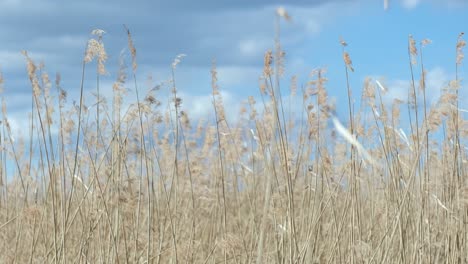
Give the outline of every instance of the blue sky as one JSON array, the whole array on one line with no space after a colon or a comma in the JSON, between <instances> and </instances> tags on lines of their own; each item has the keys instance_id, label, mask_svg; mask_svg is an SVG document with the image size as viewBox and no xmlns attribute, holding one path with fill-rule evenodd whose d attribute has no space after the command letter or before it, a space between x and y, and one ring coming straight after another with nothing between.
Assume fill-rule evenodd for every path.
<instances>
[{"instance_id":1,"label":"blue sky","mask_svg":"<svg viewBox=\"0 0 468 264\"><path fill-rule=\"evenodd\" d=\"M293 20L289 23L283 21L281 25L283 46L286 52L286 72L283 88L287 89L291 75L298 75L300 83L305 83L311 70L320 67L327 67L329 95L336 97L339 113L344 113L347 108L344 66L339 41L341 36L349 45L347 49L351 56L355 70L351 75L351 83L356 99L360 96L363 80L367 76L381 79L389 90L388 101L395 97L405 98L410 76L407 52L408 35L412 34L418 42L426 38L431 39L432 43L424 49L426 68L428 72L429 97L437 97L438 90L454 76L455 46L458 34L466 30L468 19L468 0L389 0L389 8L384 10L383 1L357 0L329 0L266 1L256 0L224 1L215 0L197 1L153 1L93 0L71 1L47 0L5 0L0 2L0 69L5 79L3 96L7 99L10 121L17 130L26 125L31 91L26 72L25 60L19 51L26 50L36 62L44 62L50 75L60 72L62 76L62 85L69 93L69 101L78 100L81 62L86 44L93 29L105 29L104 41L109 57L107 64L108 74L101 79L104 92L110 95L112 82L116 79L119 55L122 51L128 55L126 34L122 25L126 24L132 32L138 54L138 76L143 88L147 75L152 75L156 83L169 79L170 65L175 57L182 53L187 55L178 67L176 75L179 91L182 95L187 112L195 117L202 117L213 111L210 101L210 69L212 59L216 58L219 73L218 77L227 108L236 109L242 100L251 95L258 96L258 78L262 74L263 56L266 50L273 48L275 9L283 5ZM90 66L85 86L89 95L93 90L95 76ZM466 76L466 66L461 66L461 77ZM464 100L462 105L468 105L468 100ZM468 93L461 91L466 98Z\"/></svg>"}]
</instances>

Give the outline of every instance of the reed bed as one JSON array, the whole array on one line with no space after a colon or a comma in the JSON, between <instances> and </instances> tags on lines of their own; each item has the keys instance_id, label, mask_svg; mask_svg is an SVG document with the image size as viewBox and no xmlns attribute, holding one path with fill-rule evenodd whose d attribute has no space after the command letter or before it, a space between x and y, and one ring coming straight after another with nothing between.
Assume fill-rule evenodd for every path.
<instances>
[{"instance_id":1,"label":"reed bed","mask_svg":"<svg viewBox=\"0 0 468 264\"><path fill-rule=\"evenodd\" d=\"M395 100L392 105L386 105L382 98L387 88L379 80L367 79L360 94L360 106L355 103L349 83L353 76L352 49L342 40L343 64L347 82L342 92L348 95L348 115L337 117L336 106L328 96L325 69L312 70L307 84L299 85L294 78L289 87L284 86L284 54L279 37L279 20L290 19L285 10L278 10L275 48L265 53L258 95L247 98L236 120L229 120L224 105L215 60L211 66L213 118L203 121L190 119L190 109L185 109L177 84L177 69L184 56L177 56L171 67L171 79L159 89L167 89L172 94L168 102L159 101L158 90L139 87L137 52L130 31L126 28L132 68L126 69L123 62L114 82L112 98L104 98L100 91L100 76L106 72L106 55L102 30L95 30L84 55L80 97L70 99L60 85L60 75L51 81L43 65L38 65L24 52L32 93L28 137L16 140L9 123L6 99L2 102L0 188L0 262L5 263L468 263L468 196L466 139L468 126L460 109L458 92L461 86L458 73L463 57L464 40L461 33L455 44L457 57L454 63L457 77L444 87L436 104L428 105L425 90L424 46L429 44L428 39L417 43L410 35L408 43L408 69L411 77L407 101ZM97 80L93 97L84 88L84 83ZM96 74L90 77L85 74L88 67L96 67ZM299 105L300 112L292 112L291 99ZM128 92L135 95L135 102L125 102Z\"/></svg>"}]
</instances>

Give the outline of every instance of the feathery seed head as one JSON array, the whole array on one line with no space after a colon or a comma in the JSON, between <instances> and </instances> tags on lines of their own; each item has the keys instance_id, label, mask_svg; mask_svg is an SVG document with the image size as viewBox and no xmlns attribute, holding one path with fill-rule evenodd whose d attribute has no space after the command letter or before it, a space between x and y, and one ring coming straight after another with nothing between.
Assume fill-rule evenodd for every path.
<instances>
[{"instance_id":1,"label":"feathery seed head","mask_svg":"<svg viewBox=\"0 0 468 264\"><path fill-rule=\"evenodd\" d=\"M342 47L346 47L348 45L346 41L342 38L340 36L340 43Z\"/></svg>"},{"instance_id":2,"label":"feathery seed head","mask_svg":"<svg viewBox=\"0 0 468 264\"><path fill-rule=\"evenodd\" d=\"M428 39L423 39L421 42L422 47L424 47L432 43L432 40Z\"/></svg>"},{"instance_id":3,"label":"feathery seed head","mask_svg":"<svg viewBox=\"0 0 468 264\"><path fill-rule=\"evenodd\" d=\"M187 56L184 54L179 54L179 56L178 54L171 65L174 70L175 70L177 65L180 63L182 58Z\"/></svg>"},{"instance_id":4,"label":"feathery seed head","mask_svg":"<svg viewBox=\"0 0 468 264\"><path fill-rule=\"evenodd\" d=\"M3 93L3 86L4 80L2 72L0 72L0 93Z\"/></svg>"},{"instance_id":5,"label":"feathery seed head","mask_svg":"<svg viewBox=\"0 0 468 264\"><path fill-rule=\"evenodd\" d=\"M276 11L276 12L278 16L283 18L287 21L291 21L291 18L284 7L278 7Z\"/></svg>"},{"instance_id":6,"label":"feathery seed head","mask_svg":"<svg viewBox=\"0 0 468 264\"><path fill-rule=\"evenodd\" d=\"M273 51L269 50L265 53L264 58L264 76L267 77L272 75L272 70L271 66L273 61L273 57L272 52Z\"/></svg>"},{"instance_id":7,"label":"feathery seed head","mask_svg":"<svg viewBox=\"0 0 468 264\"><path fill-rule=\"evenodd\" d=\"M102 75L106 74L106 72L104 64L108 57L104 47L104 43L102 41L102 35L99 35L99 36L98 40L94 39L89 39L84 59L84 62L87 63L91 62L94 58L97 58L98 64L98 74Z\"/></svg>"},{"instance_id":8,"label":"feathery seed head","mask_svg":"<svg viewBox=\"0 0 468 264\"><path fill-rule=\"evenodd\" d=\"M136 49L134 45L133 40L131 36L130 30L125 26L124 26L127 32L128 44L129 49L131 54L132 60L132 68L134 72L135 72L137 68L136 55Z\"/></svg>"},{"instance_id":9,"label":"feathery seed head","mask_svg":"<svg viewBox=\"0 0 468 264\"><path fill-rule=\"evenodd\" d=\"M344 52L343 55L343 59L347 68L353 72L354 72L354 67L353 69L352 62L350 56L348 52Z\"/></svg>"},{"instance_id":10,"label":"feathery seed head","mask_svg":"<svg viewBox=\"0 0 468 264\"><path fill-rule=\"evenodd\" d=\"M456 59L456 64L459 65L461 64L464 57L463 49L466 45L466 41L462 39L462 38L464 34L463 32L459 34L456 47L457 54Z\"/></svg>"},{"instance_id":11,"label":"feathery seed head","mask_svg":"<svg viewBox=\"0 0 468 264\"><path fill-rule=\"evenodd\" d=\"M105 34L106 32L104 30L100 29L96 29L92 30L91 34L94 35L99 36L97 37L102 37L104 33Z\"/></svg>"},{"instance_id":12,"label":"feathery seed head","mask_svg":"<svg viewBox=\"0 0 468 264\"><path fill-rule=\"evenodd\" d=\"M417 53L416 42L411 34L410 36L409 34L409 42L408 47L411 58L411 64L415 65L417 62L417 58L416 60Z\"/></svg>"}]
</instances>

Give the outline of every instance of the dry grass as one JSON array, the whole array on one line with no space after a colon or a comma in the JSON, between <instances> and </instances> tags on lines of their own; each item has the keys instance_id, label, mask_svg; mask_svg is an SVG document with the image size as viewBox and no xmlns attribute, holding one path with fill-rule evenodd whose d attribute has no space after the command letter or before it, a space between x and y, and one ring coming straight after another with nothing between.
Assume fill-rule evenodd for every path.
<instances>
[{"instance_id":1,"label":"dry grass","mask_svg":"<svg viewBox=\"0 0 468 264\"><path fill-rule=\"evenodd\" d=\"M468 262L468 186L466 170L466 150L462 145L467 135L467 123L458 109L458 68L462 61L464 43L461 34L456 45L457 78L444 88L437 105L426 106L422 47L429 42L424 40L418 52L415 40L410 36L408 48L412 80L407 103L396 101L390 108L383 104L382 97L385 88L379 81L367 80L362 93L361 107L357 108L350 96L348 129L334 117L335 107L327 97L325 72L321 69L312 71L309 81L302 91L297 91L297 79L292 80L291 95L302 103L301 113L288 112L288 100L281 99L280 82L283 71L284 54L278 38L274 51L267 52L260 90L261 104L250 97L236 122L227 119L217 79L216 62L212 68L212 98L215 121L199 123L194 129L189 109L184 109L176 84L176 66L184 56L178 56L172 65L171 81L163 88L171 89L171 99L164 110L155 90L149 90L143 95L138 84L136 48L127 29L132 61L130 82L137 99L127 110L124 106L127 79L125 67L121 68L114 84L112 98L102 98L99 91L99 76L105 72L106 55L101 31L95 31L96 38L90 41L83 63L82 81L86 81L85 68L96 62L97 87L94 98L89 99L81 86L81 96L76 106L66 106L66 92L60 87L60 75L52 85L43 65L38 65L25 53L33 100L28 139L14 141L4 100L1 130L0 227L0 262L5 263L462 263ZM400 110L405 105L412 129L408 138L400 128ZM347 80L352 78L351 52L343 44L343 57ZM284 10L278 13L278 35L280 18L291 19ZM351 94L349 84L344 93Z\"/></svg>"}]
</instances>

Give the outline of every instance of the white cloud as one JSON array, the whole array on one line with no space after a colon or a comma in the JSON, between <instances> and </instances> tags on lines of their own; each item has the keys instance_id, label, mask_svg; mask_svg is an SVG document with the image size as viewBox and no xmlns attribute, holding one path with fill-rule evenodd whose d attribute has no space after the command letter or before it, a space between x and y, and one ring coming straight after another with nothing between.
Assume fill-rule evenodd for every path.
<instances>
[{"instance_id":1,"label":"white cloud","mask_svg":"<svg viewBox=\"0 0 468 264\"><path fill-rule=\"evenodd\" d=\"M447 85L450 80L454 78L453 74L450 74L446 72L443 68L439 67L435 67L427 73L426 86L426 95L428 99L431 103L435 103L440 94L441 89L446 85Z\"/></svg>"},{"instance_id":2,"label":"white cloud","mask_svg":"<svg viewBox=\"0 0 468 264\"><path fill-rule=\"evenodd\" d=\"M412 9L416 7L420 4L421 0L401 0L401 3L404 8L408 9Z\"/></svg>"},{"instance_id":3,"label":"white cloud","mask_svg":"<svg viewBox=\"0 0 468 264\"><path fill-rule=\"evenodd\" d=\"M262 73L262 68L258 67L254 67L244 66L246 67L238 66L222 66L217 69L218 73L218 80L220 85L222 89L228 89L233 86L245 84L249 84L254 86L254 88L258 88L255 86L258 82L259 77Z\"/></svg>"},{"instance_id":4,"label":"white cloud","mask_svg":"<svg viewBox=\"0 0 468 264\"><path fill-rule=\"evenodd\" d=\"M28 117L25 118L24 113L16 112L15 112L10 115L7 116L8 122L10 126L11 132L11 136L16 139L21 139L19 138L25 139L29 137L30 126L31 126L30 122L30 118Z\"/></svg>"},{"instance_id":5,"label":"white cloud","mask_svg":"<svg viewBox=\"0 0 468 264\"><path fill-rule=\"evenodd\" d=\"M34 0L2 0L0 3L0 15L10 15L14 14L19 15L29 15L34 14L36 15L41 14L43 15L50 12L54 8L54 4L49 1L41 1L40 3Z\"/></svg>"},{"instance_id":6,"label":"white cloud","mask_svg":"<svg viewBox=\"0 0 468 264\"><path fill-rule=\"evenodd\" d=\"M255 56L255 57L259 55L259 54L263 54L264 52L272 47L273 42L270 38L266 38L253 37L245 39L239 41L239 50L241 54L241 55L249 57Z\"/></svg>"},{"instance_id":7,"label":"white cloud","mask_svg":"<svg viewBox=\"0 0 468 264\"><path fill-rule=\"evenodd\" d=\"M32 45L39 47L47 47L51 48L59 46L62 48L80 48L84 49L85 46L89 38L85 35L78 35L64 34L60 34L62 35L55 36L39 37L32 41Z\"/></svg>"},{"instance_id":8,"label":"white cloud","mask_svg":"<svg viewBox=\"0 0 468 264\"><path fill-rule=\"evenodd\" d=\"M464 6L468 5L466 0L429 0L430 3L436 5L441 5L444 7L455 8ZM421 0L400 0L402 6L407 9L413 9L423 3L423 1Z\"/></svg>"},{"instance_id":9,"label":"white cloud","mask_svg":"<svg viewBox=\"0 0 468 264\"><path fill-rule=\"evenodd\" d=\"M441 89L445 87L450 80L454 78L454 75L446 72L443 68L439 67L435 67L430 70L426 73L426 100L429 105L436 103L440 95ZM386 87L388 90L384 97L385 103L388 105L392 103L394 99L398 99L406 102L408 99L408 92L411 87L411 80L391 80ZM416 76L415 83L417 89L419 89L419 81L418 76ZM418 104L422 104L423 100L423 96L418 96Z\"/></svg>"},{"instance_id":10,"label":"white cloud","mask_svg":"<svg viewBox=\"0 0 468 264\"><path fill-rule=\"evenodd\" d=\"M312 34L316 34L320 33L321 29L321 25L318 21L309 19L310 20L305 21L305 27L306 31Z\"/></svg>"},{"instance_id":11,"label":"white cloud","mask_svg":"<svg viewBox=\"0 0 468 264\"><path fill-rule=\"evenodd\" d=\"M388 105L392 103L394 99L398 99L403 101L407 101L408 93L408 91L410 83L408 80L393 80L387 85L386 86L384 81L383 83L383 87L387 89L387 91L383 97L384 98L384 102Z\"/></svg>"},{"instance_id":12,"label":"white cloud","mask_svg":"<svg viewBox=\"0 0 468 264\"><path fill-rule=\"evenodd\" d=\"M22 55L20 50L15 51L7 49L9 50L0 50L0 69L3 71L20 71L26 69L26 58ZM45 62L46 66L50 62L57 62L61 58L62 58L59 54L55 54L51 52L39 51L31 51L33 52L28 51L28 56L37 64L41 62ZM5 75L6 81L12 81L6 76ZM27 78L23 78L24 80L28 80Z\"/></svg>"},{"instance_id":13,"label":"white cloud","mask_svg":"<svg viewBox=\"0 0 468 264\"><path fill-rule=\"evenodd\" d=\"M197 121L201 120L210 121L214 121L214 112L213 99L211 94L199 95L193 95L185 93L181 93L180 96L183 100L182 109L187 112L191 120ZM241 102L235 95L229 92L225 91L220 91L226 116L226 120L230 123L236 123L239 119L239 114Z\"/></svg>"},{"instance_id":14,"label":"white cloud","mask_svg":"<svg viewBox=\"0 0 468 264\"><path fill-rule=\"evenodd\" d=\"M9 70L17 70L21 68L19 67L25 67L25 63L24 56L18 51L15 52L7 50L0 50L0 66L2 71Z\"/></svg>"},{"instance_id":15,"label":"white cloud","mask_svg":"<svg viewBox=\"0 0 468 264\"><path fill-rule=\"evenodd\" d=\"M354 2L344 3L334 3L332 2L318 7L310 8L304 8L290 7L290 14L292 18L291 29L296 27L300 28L301 34L298 35L316 35L320 33L325 24L329 23L338 15L343 12L351 12L355 4Z\"/></svg>"}]
</instances>

